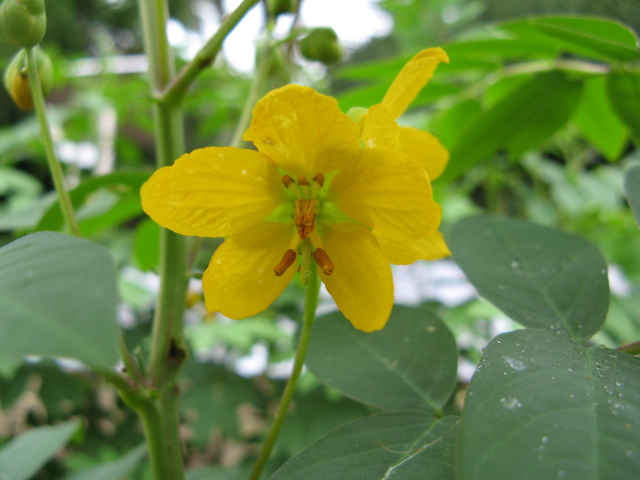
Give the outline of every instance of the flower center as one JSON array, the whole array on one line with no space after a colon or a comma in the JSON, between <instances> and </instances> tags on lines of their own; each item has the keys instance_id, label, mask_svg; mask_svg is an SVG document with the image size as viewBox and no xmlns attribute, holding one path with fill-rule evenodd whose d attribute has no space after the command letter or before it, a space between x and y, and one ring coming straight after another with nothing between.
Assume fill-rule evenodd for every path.
<instances>
[{"instance_id":1,"label":"flower center","mask_svg":"<svg viewBox=\"0 0 640 480\"><path fill-rule=\"evenodd\" d=\"M319 245L314 245L314 239L317 244L321 242L318 234L315 230L315 217L320 214L321 208L320 202L316 197L319 190L324 184L324 175L319 173L314 176L312 185L304 176L299 176L296 182L289 174L282 177L282 184L296 195L294 215L293 219L297 232L291 240L290 247L283 256L279 264L274 267L274 273L278 276L284 274L297 258L300 245L302 245L301 252L302 259L299 270L301 274L301 281L304 285L310 273L309 268L312 257L322 270L324 274L329 275L333 274L334 266L326 253Z\"/></svg>"}]
</instances>

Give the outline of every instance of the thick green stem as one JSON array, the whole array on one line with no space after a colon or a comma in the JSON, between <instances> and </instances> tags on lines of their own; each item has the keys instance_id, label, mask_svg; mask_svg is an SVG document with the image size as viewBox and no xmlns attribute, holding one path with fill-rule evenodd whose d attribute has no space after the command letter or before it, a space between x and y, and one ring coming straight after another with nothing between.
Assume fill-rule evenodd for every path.
<instances>
[{"instance_id":1,"label":"thick green stem","mask_svg":"<svg viewBox=\"0 0 640 480\"><path fill-rule=\"evenodd\" d=\"M306 354L312 328L315 318L315 313L318 303L320 285L320 281L315 262L311 262L311 273L306 288L304 312L302 328L299 339L294 362L293 371L287 383L279 406L275 414L274 419L267 437L260 451L258 458L250 475L248 480L258 480L270 456L276 440L283 424L295 391L296 385L301 372Z\"/></svg>"},{"instance_id":2,"label":"thick green stem","mask_svg":"<svg viewBox=\"0 0 640 480\"><path fill-rule=\"evenodd\" d=\"M261 0L244 0L227 18L218 30L189 63L185 65L177 77L168 84L158 99L162 103L170 105L180 103L186 92L189 87L202 70L210 66L219 52L226 37L230 33L249 10Z\"/></svg>"},{"instance_id":3,"label":"thick green stem","mask_svg":"<svg viewBox=\"0 0 640 480\"><path fill-rule=\"evenodd\" d=\"M81 236L71 201L68 193L65 187L63 173L60 164L55 155L53 141L47 115L45 102L40 81L36 62L35 53L33 48L27 48L26 51L28 74L30 89L40 128L49 168L57 194L64 219L70 233L76 236Z\"/></svg>"}]
</instances>

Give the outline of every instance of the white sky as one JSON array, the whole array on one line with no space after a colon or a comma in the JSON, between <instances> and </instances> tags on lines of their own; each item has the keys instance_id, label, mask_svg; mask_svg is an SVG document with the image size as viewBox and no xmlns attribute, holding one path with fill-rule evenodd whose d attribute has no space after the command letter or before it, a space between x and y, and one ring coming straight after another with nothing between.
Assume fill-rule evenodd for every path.
<instances>
[{"instance_id":1,"label":"white sky","mask_svg":"<svg viewBox=\"0 0 640 480\"><path fill-rule=\"evenodd\" d=\"M356 47L365 43L373 36L383 36L391 31L393 24L392 17L379 8L376 0L302 0L301 23L306 26L329 26L335 30L342 43L347 49ZM255 43L263 24L263 7L257 4L246 16L226 40L223 52L228 61L240 71L250 71L254 66ZM219 23L216 13L211 5L203 1L200 6L200 16L202 20L202 32L187 32L178 22L171 22L169 26L169 39L172 44L182 48L183 55L189 60L195 53L215 31ZM281 15L275 33L287 31L292 19L292 15ZM226 11L232 11L242 0L224 0Z\"/></svg>"}]
</instances>

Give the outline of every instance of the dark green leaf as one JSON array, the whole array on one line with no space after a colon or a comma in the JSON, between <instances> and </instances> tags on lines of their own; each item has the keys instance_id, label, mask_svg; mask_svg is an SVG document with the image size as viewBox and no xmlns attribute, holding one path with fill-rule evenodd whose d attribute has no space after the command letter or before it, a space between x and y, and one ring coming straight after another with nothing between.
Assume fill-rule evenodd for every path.
<instances>
[{"instance_id":1,"label":"dark green leaf","mask_svg":"<svg viewBox=\"0 0 640 480\"><path fill-rule=\"evenodd\" d=\"M627 198L633 212L636 223L640 226L640 164L635 164L626 171L624 179L624 187Z\"/></svg>"},{"instance_id":2,"label":"dark green leaf","mask_svg":"<svg viewBox=\"0 0 640 480\"><path fill-rule=\"evenodd\" d=\"M142 212L139 196L140 188L150 175L146 172L117 172L107 175L91 178L69 192L73 206L77 210L97 193L104 189L111 194L112 202L102 209L98 208L93 212L85 213L86 220L79 222L82 233L86 235L128 219ZM38 230L62 230L64 226L64 221L59 203L57 201L43 216L36 228Z\"/></svg>"},{"instance_id":3,"label":"dark green leaf","mask_svg":"<svg viewBox=\"0 0 640 480\"><path fill-rule=\"evenodd\" d=\"M457 417L446 417L436 420L423 412L387 412L354 421L333 431L292 458L272 476L270 480L382 480L386 479L405 480L454 480L453 456L457 422Z\"/></svg>"},{"instance_id":4,"label":"dark green leaf","mask_svg":"<svg viewBox=\"0 0 640 480\"><path fill-rule=\"evenodd\" d=\"M29 480L50 459L66 444L78 428L79 424L77 421L70 421L52 427L48 426L31 429L13 440L0 451L0 479L5 480Z\"/></svg>"},{"instance_id":5,"label":"dark green leaf","mask_svg":"<svg viewBox=\"0 0 640 480\"><path fill-rule=\"evenodd\" d=\"M65 480L121 480L129 477L130 473L135 469L147 453L147 447L145 443L137 447L121 458L99 465L78 471L66 477Z\"/></svg>"},{"instance_id":6,"label":"dark green leaf","mask_svg":"<svg viewBox=\"0 0 640 480\"><path fill-rule=\"evenodd\" d=\"M448 179L453 179L475 164L488 157L500 149L508 149L512 155L517 156L547 140L557 129L564 125L571 115L579 100L582 87L581 83L570 81L564 74L555 71L538 74L521 84L491 107L475 116L460 133L456 141L450 148L451 159L442 177Z\"/></svg>"},{"instance_id":7,"label":"dark green leaf","mask_svg":"<svg viewBox=\"0 0 640 480\"><path fill-rule=\"evenodd\" d=\"M609 100L615 111L628 128L631 135L637 142L640 142L640 103L640 74L628 72L613 72L607 76L607 87L609 95Z\"/></svg>"},{"instance_id":8,"label":"dark green leaf","mask_svg":"<svg viewBox=\"0 0 640 480\"><path fill-rule=\"evenodd\" d=\"M538 330L523 330L496 337L485 350L484 358L472 380L465 403L458 443L460 476L462 480L533 479L592 480L637 480L640 469L640 431L635 427L640 416L640 385L637 381L640 370L640 359L602 347L585 348L564 336Z\"/></svg>"},{"instance_id":9,"label":"dark green leaf","mask_svg":"<svg viewBox=\"0 0 640 480\"><path fill-rule=\"evenodd\" d=\"M8 358L19 358L26 355L45 355L75 357L91 365L102 365L111 364L117 360L117 343L116 312L117 296L114 263L108 251L102 247L89 241L51 232L41 232L21 238L0 249L0 310L2 317L0 324L0 356Z\"/></svg>"},{"instance_id":10,"label":"dark green leaf","mask_svg":"<svg viewBox=\"0 0 640 480\"><path fill-rule=\"evenodd\" d=\"M608 306L609 292L606 263L598 249L582 238L557 230L517 220L487 216L465 218L455 226L448 240L448 244L457 262L480 293L514 320L528 327L539 327L568 332L575 340L587 340L604 324Z\"/></svg>"},{"instance_id":11,"label":"dark green leaf","mask_svg":"<svg viewBox=\"0 0 640 480\"><path fill-rule=\"evenodd\" d=\"M338 312L318 318L311 337L306 363L310 370L330 386L357 400L386 409L440 409L450 395L456 382L457 350L453 336L444 324L427 308L409 308L396 306L385 328L378 332L368 333L357 330Z\"/></svg>"},{"instance_id":12,"label":"dark green leaf","mask_svg":"<svg viewBox=\"0 0 640 480\"><path fill-rule=\"evenodd\" d=\"M134 244L134 253L137 264L143 270L147 270L155 268L159 262L159 250L160 228L158 224L148 219L139 224L136 233Z\"/></svg>"},{"instance_id":13,"label":"dark green leaf","mask_svg":"<svg viewBox=\"0 0 640 480\"><path fill-rule=\"evenodd\" d=\"M625 128L614 112L606 94L604 77L594 77L585 81L585 86L582 98L573 118L573 120L587 140L591 142L608 160L616 160L622 154L627 138Z\"/></svg>"}]
</instances>

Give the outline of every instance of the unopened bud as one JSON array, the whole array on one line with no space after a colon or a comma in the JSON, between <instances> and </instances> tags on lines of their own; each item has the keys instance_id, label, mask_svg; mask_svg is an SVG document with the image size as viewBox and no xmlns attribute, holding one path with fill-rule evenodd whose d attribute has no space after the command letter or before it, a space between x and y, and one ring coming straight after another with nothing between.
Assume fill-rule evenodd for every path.
<instances>
[{"instance_id":1,"label":"unopened bud","mask_svg":"<svg viewBox=\"0 0 640 480\"><path fill-rule=\"evenodd\" d=\"M270 16L274 18L282 14L291 13L295 13L297 6L297 0L266 0L266 5L267 11Z\"/></svg>"},{"instance_id":2,"label":"unopened bud","mask_svg":"<svg viewBox=\"0 0 640 480\"><path fill-rule=\"evenodd\" d=\"M17 106L23 110L33 110L33 102L29 82L26 52L22 49L13 59L10 63L5 72L4 79L4 84L6 89ZM53 68L52 63L48 55L38 47L34 49L37 68L43 95L45 98L51 91L53 84Z\"/></svg>"},{"instance_id":3,"label":"unopened bud","mask_svg":"<svg viewBox=\"0 0 640 480\"><path fill-rule=\"evenodd\" d=\"M46 29L46 13L44 0L4 0L0 6L0 38L10 44L20 48L30 48L40 43L44 36Z\"/></svg>"},{"instance_id":4,"label":"unopened bud","mask_svg":"<svg viewBox=\"0 0 640 480\"><path fill-rule=\"evenodd\" d=\"M326 65L337 63L342 59L344 52L342 47L335 32L332 28L325 27L321 28L315 28L311 30L309 34L300 41L300 52L306 59L314 61L319 61Z\"/></svg>"}]
</instances>

